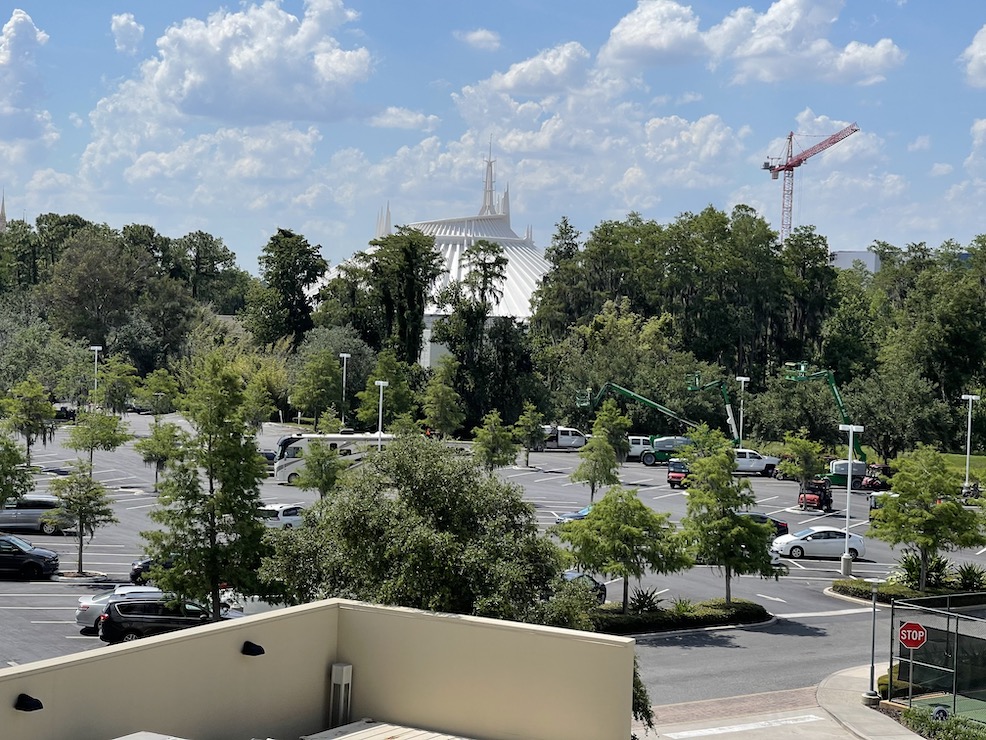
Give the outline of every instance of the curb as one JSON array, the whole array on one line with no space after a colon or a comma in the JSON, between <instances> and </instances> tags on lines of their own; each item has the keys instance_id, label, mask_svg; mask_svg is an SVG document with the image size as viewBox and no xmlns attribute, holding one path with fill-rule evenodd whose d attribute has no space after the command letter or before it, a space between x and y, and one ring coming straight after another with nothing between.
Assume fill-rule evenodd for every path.
<instances>
[{"instance_id":1,"label":"curb","mask_svg":"<svg viewBox=\"0 0 986 740\"><path fill-rule=\"evenodd\" d=\"M83 576L73 575L66 575L62 573L57 573L51 577L51 581L60 582L81 584L100 583L105 582L109 580L108 574L95 572L86 572Z\"/></svg>"},{"instance_id":2,"label":"curb","mask_svg":"<svg viewBox=\"0 0 986 740\"><path fill-rule=\"evenodd\" d=\"M665 636L673 636L704 633L725 630L733 630L754 627L758 628L772 625L777 622L777 617L772 615L769 619L759 622L722 625L675 630L671 630L642 633L630 633L623 635L617 635L634 639L645 638L651 638ZM599 634L611 634L613 633L601 633Z\"/></svg>"}]
</instances>

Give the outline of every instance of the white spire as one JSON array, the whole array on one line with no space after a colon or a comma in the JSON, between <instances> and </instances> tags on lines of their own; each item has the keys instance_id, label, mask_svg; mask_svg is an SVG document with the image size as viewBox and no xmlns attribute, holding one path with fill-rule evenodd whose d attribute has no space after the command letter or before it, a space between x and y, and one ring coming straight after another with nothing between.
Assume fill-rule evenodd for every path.
<instances>
[{"instance_id":1,"label":"white spire","mask_svg":"<svg viewBox=\"0 0 986 740\"><path fill-rule=\"evenodd\" d=\"M487 166L486 171L483 205L478 215L497 215L495 199L494 178L494 161L492 158L492 134L490 140L490 150L489 157L486 161Z\"/></svg>"},{"instance_id":2,"label":"white spire","mask_svg":"<svg viewBox=\"0 0 986 740\"><path fill-rule=\"evenodd\" d=\"M7 219L5 209L5 192L4 190L1 196L0 194L0 233L5 232L7 227Z\"/></svg>"},{"instance_id":3,"label":"white spire","mask_svg":"<svg viewBox=\"0 0 986 740\"><path fill-rule=\"evenodd\" d=\"M508 225L509 225L509 183L505 189L504 193L500 202L500 214L506 216Z\"/></svg>"}]
</instances>

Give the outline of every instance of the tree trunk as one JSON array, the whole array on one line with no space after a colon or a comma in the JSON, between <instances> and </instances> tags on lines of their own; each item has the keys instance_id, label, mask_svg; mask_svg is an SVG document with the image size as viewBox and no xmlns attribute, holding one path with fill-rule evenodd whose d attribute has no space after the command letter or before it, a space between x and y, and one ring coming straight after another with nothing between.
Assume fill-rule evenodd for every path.
<instances>
[{"instance_id":1,"label":"tree trunk","mask_svg":"<svg viewBox=\"0 0 986 740\"><path fill-rule=\"evenodd\" d=\"M80 576L83 572L83 557L84 533L82 517L80 516L77 523L78 551L77 572Z\"/></svg>"},{"instance_id":2,"label":"tree trunk","mask_svg":"<svg viewBox=\"0 0 986 740\"><path fill-rule=\"evenodd\" d=\"M624 576L623 583L623 607L622 614L628 614L629 592L629 578Z\"/></svg>"},{"instance_id":3,"label":"tree trunk","mask_svg":"<svg viewBox=\"0 0 986 740\"><path fill-rule=\"evenodd\" d=\"M731 606L731 568L728 566L726 566L725 571L725 601L727 606Z\"/></svg>"},{"instance_id":4,"label":"tree trunk","mask_svg":"<svg viewBox=\"0 0 986 740\"><path fill-rule=\"evenodd\" d=\"M926 589L926 585L928 562L928 552L922 548L920 551L920 566L918 590L923 593Z\"/></svg>"}]
</instances>

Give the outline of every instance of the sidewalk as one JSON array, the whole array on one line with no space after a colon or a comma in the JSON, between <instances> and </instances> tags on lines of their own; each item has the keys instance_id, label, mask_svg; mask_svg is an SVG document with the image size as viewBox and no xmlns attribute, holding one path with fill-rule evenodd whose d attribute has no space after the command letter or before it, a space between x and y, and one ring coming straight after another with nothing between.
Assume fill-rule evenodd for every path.
<instances>
[{"instance_id":1,"label":"sidewalk","mask_svg":"<svg viewBox=\"0 0 986 740\"><path fill-rule=\"evenodd\" d=\"M645 734L643 727L636 722L631 729L640 740L648 738L667 738L671 740L727 735L734 739L783 740L790 738L821 738L891 740L912 740L919 736L905 729L891 718L863 704L862 695L869 687L869 664L832 674L815 687L655 707L655 731Z\"/></svg>"}]
</instances>

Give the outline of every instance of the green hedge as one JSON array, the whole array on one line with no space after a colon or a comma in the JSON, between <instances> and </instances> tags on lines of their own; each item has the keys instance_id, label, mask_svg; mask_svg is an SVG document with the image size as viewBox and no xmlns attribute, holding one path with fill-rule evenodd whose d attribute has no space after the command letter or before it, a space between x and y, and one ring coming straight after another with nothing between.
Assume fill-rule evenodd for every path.
<instances>
[{"instance_id":1,"label":"green hedge","mask_svg":"<svg viewBox=\"0 0 986 740\"><path fill-rule=\"evenodd\" d=\"M768 620L771 615L762 605L743 600L734 600L728 608L723 598L689 604L687 608L660 609L636 613L623 614L619 603L609 603L605 607L595 610L591 616L597 632L622 635L645 632L664 631L761 622Z\"/></svg>"},{"instance_id":2,"label":"green hedge","mask_svg":"<svg viewBox=\"0 0 986 740\"><path fill-rule=\"evenodd\" d=\"M986 740L986 725L962 716L951 716L943 721L933 719L931 709L919 707L913 707L902 711L901 724L923 737L933 740Z\"/></svg>"},{"instance_id":3,"label":"green hedge","mask_svg":"<svg viewBox=\"0 0 986 740\"><path fill-rule=\"evenodd\" d=\"M893 599L910 598L931 595L932 591L921 593L902 584L892 583L884 583L878 585L877 602L889 604ZM837 593L862 599L872 600L872 585L864 580L855 579L835 580L832 585L832 590Z\"/></svg>"}]
</instances>

